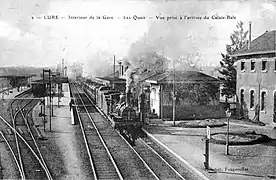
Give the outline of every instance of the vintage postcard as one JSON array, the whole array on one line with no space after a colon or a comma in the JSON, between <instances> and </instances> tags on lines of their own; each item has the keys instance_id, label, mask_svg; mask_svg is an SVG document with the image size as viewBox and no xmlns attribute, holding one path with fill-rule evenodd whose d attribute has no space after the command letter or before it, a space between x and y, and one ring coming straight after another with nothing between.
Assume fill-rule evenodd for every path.
<instances>
[{"instance_id":1,"label":"vintage postcard","mask_svg":"<svg viewBox=\"0 0 276 180\"><path fill-rule=\"evenodd\" d=\"M205 179L216 180L227 179L231 180L276 179L276 16L276 0L259 1L223 0L218 1L206 0L193 1L189 0L0 0L0 179L124 179L128 180L161 179Z\"/></svg>"}]
</instances>

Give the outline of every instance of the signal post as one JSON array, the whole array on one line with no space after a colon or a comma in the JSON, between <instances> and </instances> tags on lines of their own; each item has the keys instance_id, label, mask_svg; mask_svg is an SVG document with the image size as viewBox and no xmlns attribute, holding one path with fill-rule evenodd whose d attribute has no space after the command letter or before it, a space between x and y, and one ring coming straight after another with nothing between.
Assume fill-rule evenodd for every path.
<instances>
[{"instance_id":1,"label":"signal post","mask_svg":"<svg viewBox=\"0 0 276 180\"><path fill-rule=\"evenodd\" d=\"M211 127L207 126L207 134L205 140L205 155L204 153L205 159L204 166L206 170L209 170L210 169L209 164L209 147L210 133L210 128Z\"/></svg>"}]
</instances>

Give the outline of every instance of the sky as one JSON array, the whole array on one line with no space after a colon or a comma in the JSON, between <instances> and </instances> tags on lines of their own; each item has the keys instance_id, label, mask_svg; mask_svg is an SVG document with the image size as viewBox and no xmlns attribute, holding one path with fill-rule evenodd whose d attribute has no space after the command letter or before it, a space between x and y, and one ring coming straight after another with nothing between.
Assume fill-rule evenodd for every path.
<instances>
[{"instance_id":1,"label":"sky","mask_svg":"<svg viewBox=\"0 0 276 180\"><path fill-rule=\"evenodd\" d=\"M83 63L86 70L98 68L105 68L112 60L114 54L117 60L126 57L132 59L138 52L149 51L155 51L171 59L185 58L190 57L199 59L201 63L209 65L217 65L221 58L220 54L225 52L225 46L230 43L230 35L235 29L238 21L244 21L244 28L248 30L248 22L252 20L252 39L256 38L268 30L276 30L276 2L270 1L219 1L163 0L148 1L122 0L68 0L64 1L54 0L0 0L0 66L54 66L64 58L67 65L76 62ZM68 19L70 15L88 17L88 19ZM225 17L228 15L236 19L212 19L212 17ZM52 15L56 16L60 19L46 19ZM184 16L193 17L190 19L179 19ZM164 16L165 19L157 19L157 16ZM166 19L175 15L176 19ZM113 17L113 19L106 19L102 17ZM125 20L123 16L130 18Z\"/></svg>"}]
</instances>

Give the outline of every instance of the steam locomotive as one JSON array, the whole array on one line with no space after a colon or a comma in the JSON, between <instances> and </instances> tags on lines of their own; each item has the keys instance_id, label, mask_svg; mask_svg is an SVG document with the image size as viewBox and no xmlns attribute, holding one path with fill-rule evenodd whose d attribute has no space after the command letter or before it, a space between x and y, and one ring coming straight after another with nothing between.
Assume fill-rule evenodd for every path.
<instances>
[{"instance_id":1,"label":"steam locomotive","mask_svg":"<svg viewBox=\"0 0 276 180\"><path fill-rule=\"evenodd\" d=\"M119 91L118 89L115 89L110 86L106 86L95 82L86 82L83 78L80 84L81 84L85 92L90 95L90 96L93 101L98 107L107 117L107 118L111 123L112 127L116 129L133 145L135 144L135 140L142 134L141 128L144 121L145 113L145 94L141 93L138 99L135 99L134 94L134 89L127 89L126 92Z\"/></svg>"}]
</instances>

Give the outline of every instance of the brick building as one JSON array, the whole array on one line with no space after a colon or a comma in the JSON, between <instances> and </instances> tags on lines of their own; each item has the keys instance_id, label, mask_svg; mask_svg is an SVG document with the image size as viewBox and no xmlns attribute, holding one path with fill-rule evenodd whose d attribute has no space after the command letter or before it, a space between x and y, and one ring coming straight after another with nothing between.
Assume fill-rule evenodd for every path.
<instances>
[{"instance_id":1,"label":"brick building","mask_svg":"<svg viewBox=\"0 0 276 180\"><path fill-rule=\"evenodd\" d=\"M208 93L204 94L209 101L203 104L202 99L195 100L194 96L201 95L197 93L202 93L204 92L199 92L203 86L202 85L212 84L219 87L219 80L203 73L196 71L176 71L175 77L176 95L177 98L176 103L176 119L196 119L215 118L224 117L224 109L220 106L219 97L219 91L215 92L214 96L212 98ZM174 76L172 71L168 71L149 78L145 81L150 84L150 104L151 112L155 112L159 118L170 119L172 118L172 107L173 101L172 97L173 77ZM208 87L206 90L210 90Z\"/></svg>"},{"instance_id":2,"label":"brick building","mask_svg":"<svg viewBox=\"0 0 276 180\"><path fill-rule=\"evenodd\" d=\"M237 96L237 113L243 116L252 120L259 120L267 124L272 124L276 123L276 116L275 118L276 110L276 31L267 31L263 34L251 42L249 42L247 46L243 48L232 56L237 57L237 84L236 88Z\"/></svg>"}]
</instances>

